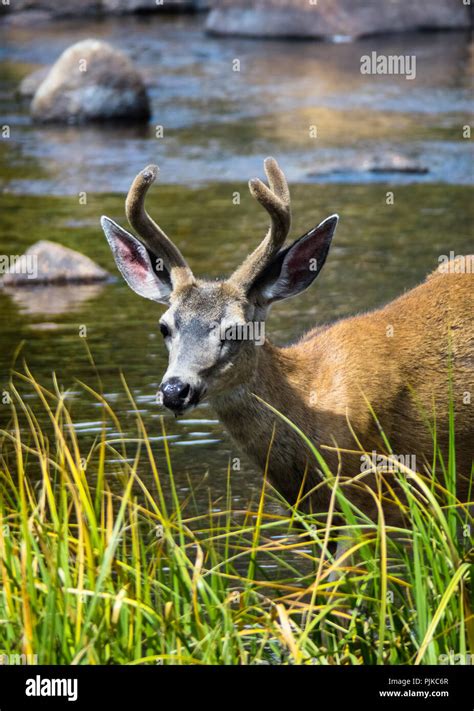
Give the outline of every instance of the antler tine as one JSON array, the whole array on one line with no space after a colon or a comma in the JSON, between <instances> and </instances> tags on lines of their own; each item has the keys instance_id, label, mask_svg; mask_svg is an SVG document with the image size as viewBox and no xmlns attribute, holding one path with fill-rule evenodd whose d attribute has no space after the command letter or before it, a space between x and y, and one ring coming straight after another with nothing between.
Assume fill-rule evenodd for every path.
<instances>
[{"instance_id":1,"label":"antler tine","mask_svg":"<svg viewBox=\"0 0 474 711\"><path fill-rule=\"evenodd\" d=\"M288 235L291 224L290 196L287 182L283 172L274 158L269 157L263 163L270 187L264 184L260 179L256 178L249 181L249 188L251 193L270 215L271 224L265 237L261 243L246 259L231 277L231 281L244 288L250 286L254 279L282 247Z\"/></svg>"},{"instance_id":2,"label":"antler tine","mask_svg":"<svg viewBox=\"0 0 474 711\"><path fill-rule=\"evenodd\" d=\"M274 158L269 157L264 160L264 168L272 191L278 196L285 206L289 209L290 203L290 197L288 185L285 175Z\"/></svg>"},{"instance_id":3,"label":"antler tine","mask_svg":"<svg viewBox=\"0 0 474 711\"><path fill-rule=\"evenodd\" d=\"M155 180L159 172L158 165L149 165L136 176L129 190L126 200L125 209L128 220L137 233L140 239L155 256L163 257L166 266L169 270L172 283L174 288L185 283L192 281L193 275L183 256L179 250L150 216L144 207L145 197L149 188Z\"/></svg>"}]
</instances>

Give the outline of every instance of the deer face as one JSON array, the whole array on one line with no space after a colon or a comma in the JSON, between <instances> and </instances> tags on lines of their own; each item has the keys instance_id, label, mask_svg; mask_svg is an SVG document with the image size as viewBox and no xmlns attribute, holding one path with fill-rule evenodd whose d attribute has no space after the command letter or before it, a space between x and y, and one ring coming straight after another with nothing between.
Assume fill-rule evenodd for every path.
<instances>
[{"instance_id":1,"label":"deer face","mask_svg":"<svg viewBox=\"0 0 474 711\"><path fill-rule=\"evenodd\" d=\"M244 380L250 364L255 355L254 349L259 343L253 336L253 331L245 326L253 323L254 308L234 286L224 281L216 282L198 282L182 289L171 298L169 308L160 319L160 329L169 352L169 363L160 387L164 405L178 414L201 401L208 394L214 394L236 386Z\"/></svg>"},{"instance_id":2,"label":"deer face","mask_svg":"<svg viewBox=\"0 0 474 711\"><path fill-rule=\"evenodd\" d=\"M257 179L250 182L250 191L271 215L271 226L264 240L229 279L215 282L197 280L177 248L151 219L144 209L144 195L158 172L154 166L148 167L137 176L127 197L126 210L130 222L140 236L140 241L107 217L102 218L101 223L119 269L130 287L141 296L167 305L169 309L160 317L159 326L169 353L169 363L160 387L163 404L178 415L196 405L207 395L217 394L237 387L252 377L259 347L264 344L264 321L269 308L273 302L296 295L310 285L323 266L338 219L334 214L288 247L283 247L290 225L289 193L285 178L273 159L267 159L265 166L271 189Z\"/></svg>"}]
</instances>

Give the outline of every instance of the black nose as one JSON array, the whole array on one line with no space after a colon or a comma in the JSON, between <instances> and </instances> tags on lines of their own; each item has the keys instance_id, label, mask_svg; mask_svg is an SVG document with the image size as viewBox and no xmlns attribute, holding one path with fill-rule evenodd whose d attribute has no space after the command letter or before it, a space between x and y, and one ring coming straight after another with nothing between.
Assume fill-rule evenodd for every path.
<instances>
[{"instance_id":1,"label":"black nose","mask_svg":"<svg viewBox=\"0 0 474 711\"><path fill-rule=\"evenodd\" d=\"M163 404L168 408L175 411L181 410L185 400L189 394L191 389L189 384L182 382L178 377L173 377L161 384L160 389L163 396Z\"/></svg>"}]
</instances>

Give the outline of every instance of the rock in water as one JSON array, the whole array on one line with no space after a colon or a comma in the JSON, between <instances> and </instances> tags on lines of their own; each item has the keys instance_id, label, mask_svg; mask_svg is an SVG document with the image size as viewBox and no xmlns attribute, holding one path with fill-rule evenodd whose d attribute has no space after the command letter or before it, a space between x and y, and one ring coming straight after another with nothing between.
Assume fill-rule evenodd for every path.
<instances>
[{"instance_id":1,"label":"rock in water","mask_svg":"<svg viewBox=\"0 0 474 711\"><path fill-rule=\"evenodd\" d=\"M73 44L60 56L36 91L31 106L33 119L40 122L78 123L115 120L146 121L150 115L150 106L144 82L128 57L105 42L89 39Z\"/></svg>"},{"instance_id":2,"label":"rock in water","mask_svg":"<svg viewBox=\"0 0 474 711\"><path fill-rule=\"evenodd\" d=\"M214 0L213 7L207 19L206 28L211 34L265 37L324 38L341 37L356 38L380 33L410 31L424 29L442 29L467 28L470 23L470 8L461 2L450 0L368 0L331 0L324 2L310 2L306 0Z\"/></svg>"},{"instance_id":3,"label":"rock in water","mask_svg":"<svg viewBox=\"0 0 474 711\"><path fill-rule=\"evenodd\" d=\"M103 281L109 278L109 274L88 257L74 250L46 240L41 240L34 244L22 255L15 259L10 256L9 264L0 280L0 286L6 287L29 286L52 284L78 283L83 284L94 282Z\"/></svg>"}]
</instances>

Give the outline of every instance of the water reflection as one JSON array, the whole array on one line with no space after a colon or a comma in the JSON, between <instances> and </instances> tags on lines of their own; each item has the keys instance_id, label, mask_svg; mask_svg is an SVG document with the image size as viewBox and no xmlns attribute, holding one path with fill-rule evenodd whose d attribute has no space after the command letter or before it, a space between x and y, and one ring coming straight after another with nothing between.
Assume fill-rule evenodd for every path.
<instances>
[{"instance_id":1,"label":"water reflection","mask_svg":"<svg viewBox=\"0 0 474 711\"><path fill-rule=\"evenodd\" d=\"M88 301L98 298L104 289L104 284L71 284L67 285L50 285L30 287L4 287L3 291L12 299L19 309L20 313L31 316L39 315L48 316L58 316L71 313L80 310Z\"/></svg>"}]
</instances>

